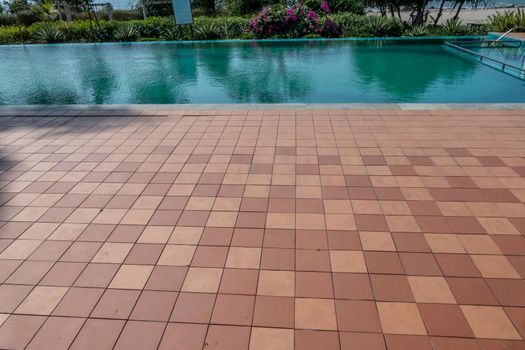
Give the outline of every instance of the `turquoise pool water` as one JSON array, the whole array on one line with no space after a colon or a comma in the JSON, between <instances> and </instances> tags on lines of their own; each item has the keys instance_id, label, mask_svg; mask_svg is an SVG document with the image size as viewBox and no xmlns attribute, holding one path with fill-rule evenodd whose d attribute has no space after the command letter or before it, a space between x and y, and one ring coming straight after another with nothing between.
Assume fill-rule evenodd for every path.
<instances>
[{"instance_id":1,"label":"turquoise pool water","mask_svg":"<svg viewBox=\"0 0 525 350\"><path fill-rule=\"evenodd\" d=\"M77 44L22 46L0 46L0 104L147 104L174 103L401 103L438 103L525 102L525 81L447 51L440 42L415 40L321 40L313 41L164 43L112 44Z\"/></svg>"}]
</instances>

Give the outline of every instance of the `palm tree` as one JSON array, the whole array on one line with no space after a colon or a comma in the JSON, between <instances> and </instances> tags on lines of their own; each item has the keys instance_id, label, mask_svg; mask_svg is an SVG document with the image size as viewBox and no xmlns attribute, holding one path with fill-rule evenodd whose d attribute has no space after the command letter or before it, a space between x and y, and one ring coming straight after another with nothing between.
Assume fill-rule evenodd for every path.
<instances>
[{"instance_id":1,"label":"palm tree","mask_svg":"<svg viewBox=\"0 0 525 350\"><path fill-rule=\"evenodd\" d=\"M456 10L456 12L453 18L458 19L461 10L465 4L470 4L472 8L476 8L481 6L485 7L489 2L494 0L455 0L454 3L454 7Z\"/></svg>"},{"instance_id":2,"label":"palm tree","mask_svg":"<svg viewBox=\"0 0 525 350\"><path fill-rule=\"evenodd\" d=\"M39 3L38 4L38 9L40 13L41 20L44 21L52 21L56 19L58 15L58 12L54 5L48 0L46 0Z\"/></svg>"}]
</instances>

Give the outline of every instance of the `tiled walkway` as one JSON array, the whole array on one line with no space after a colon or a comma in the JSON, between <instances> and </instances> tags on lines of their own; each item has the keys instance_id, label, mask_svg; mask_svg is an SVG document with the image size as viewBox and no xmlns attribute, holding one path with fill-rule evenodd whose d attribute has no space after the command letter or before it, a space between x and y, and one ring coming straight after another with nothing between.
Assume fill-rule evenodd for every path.
<instances>
[{"instance_id":1,"label":"tiled walkway","mask_svg":"<svg viewBox=\"0 0 525 350\"><path fill-rule=\"evenodd\" d=\"M0 349L9 349L242 350L525 350L525 111L333 111L234 111L157 113L156 117L92 117L0 118Z\"/></svg>"}]
</instances>

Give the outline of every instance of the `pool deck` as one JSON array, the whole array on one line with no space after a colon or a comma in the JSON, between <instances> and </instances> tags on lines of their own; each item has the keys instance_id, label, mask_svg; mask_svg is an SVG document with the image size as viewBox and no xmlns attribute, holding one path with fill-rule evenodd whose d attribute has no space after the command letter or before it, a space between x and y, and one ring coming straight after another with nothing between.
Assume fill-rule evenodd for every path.
<instances>
[{"instance_id":1,"label":"pool deck","mask_svg":"<svg viewBox=\"0 0 525 350\"><path fill-rule=\"evenodd\" d=\"M354 103L327 104L295 103L271 104L245 104L159 104L91 105L0 105L0 116L46 116L51 115L55 116L108 115L122 116L131 115L179 115L196 111L205 111L206 114L211 115L217 112L223 114L229 111L257 111L264 110L272 112L280 111L321 110L390 110L399 111L404 110L408 111L421 110L433 111L440 110L525 110L525 103L465 103L461 104L439 103Z\"/></svg>"},{"instance_id":2,"label":"pool deck","mask_svg":"<svg viewBox=\"0 0 525 350\"><path fill-rule=\"evenodd\" d=\"M206 109L202 106L24 107L0 107L0 349L255 350L525 350L525 110L523 105L380 105L298 106L243 106Z\"/></svg>"},{"instance_id":3,"label":"pool deck","mask_svg":"<svg viewBox=\"0 0 525 350\"><path fill-rule=\"evenodd\" d=\"M525 33L521 32L513 32L515 33L511 33L509 36L512 38L521 40L525 40Z\"/></svg>"}]
</instances>

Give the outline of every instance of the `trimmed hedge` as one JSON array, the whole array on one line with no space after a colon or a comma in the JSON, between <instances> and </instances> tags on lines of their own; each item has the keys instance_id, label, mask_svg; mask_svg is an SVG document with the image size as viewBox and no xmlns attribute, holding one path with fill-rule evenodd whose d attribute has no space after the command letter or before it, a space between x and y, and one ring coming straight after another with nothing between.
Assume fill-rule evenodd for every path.
<instances>
[{"instance_id":1,"label":"trimmed hedge","mask_svg":"<svg viewBox=\"0 0 525 350\"><path fill-rule=\"evenodd\" d=\"M91 23L87 20L75 21L70 24L62 22L54 22L56 29L62 32L63 42L106 42L117 41L115 34L118 28L125 26L133 26L138 32L137 39L142 41L163 40L186 40L199 39L198 31L212 23L217 29L217 39L228 39L241 38L249 22L247 18L230 17L226 18L210 18L204 17L196 18L192 29L188 26L176 26L172 18L164 17L151 17L145 20L115 21L98 20L98 25L93 21ZM35 34L44 26L48 26L49 22L34 24L26 27L22 26L8 26L0 27L0 44L25 44L42 42Z\"/></svg>"},{"instance_id":2,"label":"trimmed hedge","mask_svg":"<svg viewBox=\"0 0 525 350\"><path fill-rule=\"evenodd\" d=\"M26 27L22 26L0 26L0 44L25 44L46 42L46 37L57 38L64 42L106 42L122 40L122 29L130 30L138 35L129 35L130 40L148 41L167 40L243 39L284 37L280 34L255 35L251 29L251 19L243 17L196 17L193 26L176 26L172 17L151 17L146 20L114 21L99 20L97 25L86 20L75 21L70 24L63 22L44 22L36 23ZM317 34L296 32L285 37L326 37L330 36L349 37L389 37L431 35L446 35L450 33L446 26L428 27L415 29L407 27L402 21L389 17L355 15L350 13L338 13L329 15L337 31L333 32L321 32ZM457 31L458 25L453 28L456 32L450 35L478 35L487 33L488 27L478 27L460 26L461 31ZM323 23L329 17L323 17L319 19ZM61 33L52 33L54 29Z\"/></svg>"}]
</instances>

